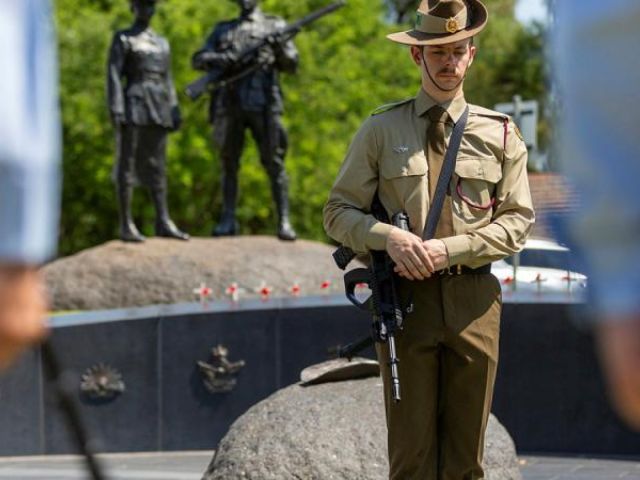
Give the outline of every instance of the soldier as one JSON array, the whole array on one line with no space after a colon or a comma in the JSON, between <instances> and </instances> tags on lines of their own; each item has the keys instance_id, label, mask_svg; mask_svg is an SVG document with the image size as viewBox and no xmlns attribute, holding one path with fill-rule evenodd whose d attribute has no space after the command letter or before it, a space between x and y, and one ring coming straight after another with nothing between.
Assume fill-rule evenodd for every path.
<instances>
[{"instance_id":1,"label":"soldier","mask_svg":"<svg viewBox=\"0 0 640 480\"><path fill-rule=\"evenodd\" d=\"M288 179L284 165L287 143L287 135L281 121L283 106L281 90L278 77L279 71L294 73L297 67L298 55L292 40L284 43L274 42L260 52L259 57L251 60L262 63L263 67L214 93L210 108L210 120L214 128L214 140L219 148L222 164L223 209L220 221L213 232L214 236L236 235L238 229L235 216L238 186L238 171L245 138L245 129L249 128L258 146L261 161L269 176L278 216L278 237L283 240L295 240L296 234L289 221ZM278 17L264 14L257 6L257 0L236 0L242 11L238 19L218 23L202 48L193 55L192 64L195 69L206 71L218 68L225 69L233 66L238 62L237 53L251 44L285 26L285 22Z\"/></svg>"},{"instance_id":2,"label":"soldier","mask_svg":"<svg viewBox=\"0 0 640 480\"><path fill-rule=\"evenodd\" d=\"M386 250L396 264L400 297L413 299L415 311L406 318L403 331L396 338L403 401L392 404L389 369L383 369L391 480L475 480L484 478L482 464L484 436L489 416L497 364L502 287L490 271L490 263L520 251L535 219L527 179L527 150L516 125L505 115L467 103L463 91L464 79L477 51L472 38L486 26L489 12L479 0L421 0L413 30L389 35L389 39L409 46L412 60L421 72L421 87L415 98L380 108L364 123L354 139L332 189L324 213L325 230L333 238L361 254L369 250ZM466 121L454 169L447 188L437 194L444 202L434 238L423 238L426 217L434 201L436 187L454 124ZM375 193L390 216L404 210L409 216L411 233L378 221L370 214ZM376 348L381 364L389 357L385 344Z\"/></svg>"},{"instance_id":3,"label":"soldier","mask_svg":"<svg viewBox=\"0 0 640 480\"><path fill-rule=\"evenodd\" d=\"M155 11L156 0L130 0L131 9L135 16L135 22L130 28L118 32L114 35L109 54L107 82L109 111L116 132L117 162L115 171L120 218L120 239L130 242L141 242L146 239L138 230L132 218L131 209L133 187L138 181L150 189L156 212L155 232L157 236L187 240L189 236L178 229L169 217L167 202L166 175L165 171L167 132L179 129L181 121L179 107L170 69L170 48L167 40L154 32L149 26Z\"/></svg>"}]
</instances>

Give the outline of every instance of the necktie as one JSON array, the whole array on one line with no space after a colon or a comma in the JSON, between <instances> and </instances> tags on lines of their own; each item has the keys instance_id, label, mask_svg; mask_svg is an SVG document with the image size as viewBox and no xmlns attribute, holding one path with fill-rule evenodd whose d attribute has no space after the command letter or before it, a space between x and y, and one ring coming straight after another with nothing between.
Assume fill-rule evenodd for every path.
<instances>
[{"instance_id":1,"label":"necktie","mask_svg":"<svg viewBox=\"0 0 640 480\"><path fill-rule=\"evenodd\" d=\"M429 188L430 204L432 205L437 184L443 164L446 151L445 142L445 123L450 120L448 113L441 106L435 105L427 111L430 121L427 131L427 159L429 168L428 172L429 178ZM434 238L441 238L453 236L452 202L450 192L447 190Z\"/></svg>"}]
</instances>

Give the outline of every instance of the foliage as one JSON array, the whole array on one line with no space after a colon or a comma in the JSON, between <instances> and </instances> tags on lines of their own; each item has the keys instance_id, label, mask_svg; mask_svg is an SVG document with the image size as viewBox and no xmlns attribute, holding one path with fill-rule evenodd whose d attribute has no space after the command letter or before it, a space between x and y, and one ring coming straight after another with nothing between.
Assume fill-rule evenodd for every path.
<instances>
[{"instance_id":1,"label":"foliage","mask_svg":"<svg viewBox=\"0 0 640 480\"><path fill-rule=\"evenodd\" d=\"M286 105L285 122L291 139L286 164L291 179L292 221L302 238L326 240L321 223L321 210L350 139L364 118L378 105L415 95L420 78L405 49L384 39L385 34L403 28L387 22L384 1L350 0L346 7L314 24L295 39L302 61L297 75L282 75ZM131 17L126 0L58 0L56 14L59 33L64 144L64 180L61 253L68 254L117 237L117 210L111 173L114 155L114 135L108 119L105 96L105 71L108 47L114 31L129 26ZM206 118L206 98L194 103L182 96L183 129L170 136L168 152L169 201L175 222L193 235L209 235L221 208L220 169L217 154L211 147L211 130ZM540 31L527 31L513 20L513 0L495 0L486 2L493 13L487 32L480 37L479 54L466 88L469 101L490 106L499 101L508 101L516 91L526 98L543 96ZM172 48L172 64L175 83L179 90L199 75L190 68L190 59L216 22L236 15L235 2L161 1L152 28L169 38ZM248 142L242 161L238 217L243 233L275 233L275 219L266 176L261 166L253 142ZM329 3L324 0L263 0L262 9L292 20ZM137 189L134 207L138 223L146 234L152 235L153 209L147 196Z\"/></svg>"}]
</instances>

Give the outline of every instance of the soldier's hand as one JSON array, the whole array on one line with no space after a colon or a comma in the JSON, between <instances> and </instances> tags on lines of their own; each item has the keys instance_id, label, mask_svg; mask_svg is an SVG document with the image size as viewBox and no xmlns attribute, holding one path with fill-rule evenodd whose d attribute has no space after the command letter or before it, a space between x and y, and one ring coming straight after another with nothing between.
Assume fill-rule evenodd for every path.
<instances>
[{"instance_id":1,"label":"soldier's hand","mask_svg":"<svg viewBox=\"0 0 640 480\"><path fill-rule=\"evenodd\" d=\"M434 271L434 265L425 248L422 239L413 233L402 230L398 228L393 228L387 238L386 249L388 253L396 265L394 271L399 275L410 280L423 280L430 277Z\"/></svg>"},{"instance_id":2,"label":"soldier's hand","mask_svg":"<svg viewBox=\"0 0 640 480\"><path fill-rule=\"evenodd\" d=\"M280 52L284 50L284 46L283 44L284 42L280 35L273 34L266 36L266 43L271 47L272 51L277 52L275 53Z\"/></svg>"},{"instance_id":3,"label":"soldier's hand","mask_svg":"<svg viewBox=\"0 0 640 480\"><path fill-rule=\"evenodd\" d=\"M0 264L0 369L7 367L21 353L30 346L41 340L46 334L46 319L47 303L42 280L40 274L34 267Z\"/></svg>"},{"instance_id":4,"label":"soldier's hand","mask_svg":"<svg viewBox=\"0 0 640 480\"><path fill-rule=\"evenodd\" d=\"M258 62L264 65L272 65L275 61L276 57L274 52L272 48L267 45L259 50L258 55Z\"/></svg>"},{"instance_id":5,"label":"soldier's hand","mask_svg":"<svg viewBox=\"0 0 640 480\"><path fill-rule=\"evenodd\" d=\"M449 265L449 261L447 249L445 244L442 240L436 239L431 239L433 240L424 241L423 244L428 253L429 257L434 265L435 271L438 271L448 267Z\"/></svg>"},{"instance_id":6,"label":"soldier's hand","mask_svg":"<svg viewBox=\"0 0 640 480\"><path fill-rule=\"evenodd\" d=\"M218 64L223 68L228 68L232 66L237 63L239 59L235 52L231 51L232 50L227 50L221 54L218 58Z\"/></svg>"}]
</instances>

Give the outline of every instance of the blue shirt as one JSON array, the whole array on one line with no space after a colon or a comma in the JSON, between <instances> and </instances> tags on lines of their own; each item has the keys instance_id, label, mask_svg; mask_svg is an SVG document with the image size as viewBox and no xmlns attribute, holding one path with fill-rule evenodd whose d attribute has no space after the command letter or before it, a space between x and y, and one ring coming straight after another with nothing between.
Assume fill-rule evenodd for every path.
<instances>
[{"instance_id":1,"label":"blue shirt","mask_svg":"<svg viewBox=\"0 0 640 480\"><path fill-rule=\"evenodd\" d=\"M57 92L56 42L52 27L49 0L0 0L0 262L37 264L53 256L57 242L59 199L60 126Z\"/></svg>"},{"instance_id":2,"label":"blue shirt","mask_svg":"<svg viewBox=\"0 0 640 480\"><path fill-rule=\"evenodd\" d=\"M558 223L564 240L584 258L594 303L601 313L617 315L640 312L640 61L640 0L559 0L556 5L552 53L563 120L560 159L564 170L580 191L583 200L580 213Z\"/></svg>"}]
</instances>

